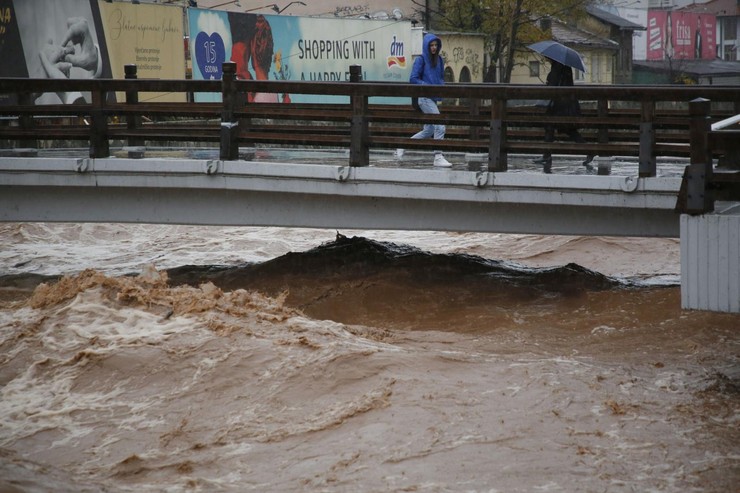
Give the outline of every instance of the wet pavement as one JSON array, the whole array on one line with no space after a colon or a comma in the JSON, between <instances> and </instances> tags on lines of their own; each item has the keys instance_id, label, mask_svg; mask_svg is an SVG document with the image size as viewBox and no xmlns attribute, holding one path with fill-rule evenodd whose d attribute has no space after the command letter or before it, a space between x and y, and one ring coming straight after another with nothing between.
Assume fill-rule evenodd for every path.
<instances>
[{"instance_id":1,"label":"wet pavement","mask_svg":"<svg viewBox=\"0 0 740 493\"><path fill-rule=\"evenodd\" d=\"M240 159L259 162L269 162L342 165L349 165L349 151L344 149L311 149L265 148L242 147L239 151ZM585 156L577 155L553 155L552 174L635 176L639 175L639 164L636 157L595 157L590 170L583 166L582 162ZM442 170L451 168L433 168L433 152L406 150L403 160L396 159L393 150L378 150L370 152L370 166L388 168L425 169L438 169ZM219 159L219 149L214 147L183 148L171 147L147 147L144 152L144 158L203 159ZM454 152L444 154L452 164L452 170L461 171L477 171L487 168L487 154ZM513 154L509 155L507 172L518 173L542 173L542 166L534 162L538 155ZM658 157L657 177L680 177L689 160L675 157L665 158ZM73 149L47 149L38 151L38 157L68 157L72 156L87 157L88 151L85 147ZM111 149L111 156L123 158L130 157L127 148Z\"/></svg>"}]
</instances>

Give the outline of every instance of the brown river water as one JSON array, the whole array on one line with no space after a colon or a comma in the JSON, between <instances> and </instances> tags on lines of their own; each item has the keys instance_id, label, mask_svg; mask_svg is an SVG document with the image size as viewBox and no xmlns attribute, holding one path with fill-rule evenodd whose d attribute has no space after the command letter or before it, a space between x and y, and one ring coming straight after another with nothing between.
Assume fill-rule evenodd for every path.
<instances>
[{"instance_id":1,"label":"brown river water","mask_svg":"<svg viewBox=\"0 0 740 493\"><path fill-rule=\"evenodd\" d=\"M373 231L337 231L277 228L236 228L105 224L0 224L0 492L418 491L525 492L733 492L740 481L740 344L738 315L682 310L680 306L678 239L658 239Z\"/></svg>"},{"instance_id":2,"label":"brown river water","mask_svg":"<svg viewBox=\"0 0 740 493\"><path fill-rule=\"evenodd\" d=\"M0 492L388 492L732 492L740 482L740 315L682 310L680 304L680 255L678 239L587 237L387 231L368 231L104 224L36 224L0 224ZM584 169L562 160L554 164L554 172L583 173ZM635 163L620 163L611 174L636 175ZM679 176L682 166L660 167L662 175ZM515 162L513 172L537 170Z\"/></svg>"}]
</instances>

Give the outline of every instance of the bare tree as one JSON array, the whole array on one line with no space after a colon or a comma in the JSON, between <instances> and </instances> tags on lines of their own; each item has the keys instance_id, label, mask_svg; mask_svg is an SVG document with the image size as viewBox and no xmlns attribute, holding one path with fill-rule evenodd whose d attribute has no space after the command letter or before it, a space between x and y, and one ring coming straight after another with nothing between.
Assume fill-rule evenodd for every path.
<instances>
[{"instance_id":1,"label":"bare tree","mask_svg":"<svg viewBox=\"0 0 740 493\"><path fill-rule=\"evenodd\" d=\"M589 0L441 0L437 2L411 0L425 15L425 24L428 28L481 33L486 35L486 47L491 63L485 80L492 82L499 80L505 83L510 82L512 71L516 62L515 53L531 43L552 37L548 26L541 20L551 18L576 19L585 13L584 8Z\"/></svg>"}]
</instances>

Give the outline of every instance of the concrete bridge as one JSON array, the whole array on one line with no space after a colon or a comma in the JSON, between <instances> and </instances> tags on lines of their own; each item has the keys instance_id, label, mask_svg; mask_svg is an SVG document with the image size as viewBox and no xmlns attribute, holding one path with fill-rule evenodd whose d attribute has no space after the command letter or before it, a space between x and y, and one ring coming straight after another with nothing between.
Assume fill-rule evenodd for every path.
<instances>
[{"instance_id":1,"label":"concrete bridge","mask_svg":"<svg viewBox=\"0 0 740 493\"><path fill-rule=\"evenodd\" d=\"M675 177L602 176L594 175L547 175L539 173L490 172L485 170L406 169L395 167L374 167L202 159L42 158L0 157L0 221L142 222L146 223L376 229L468 231L544 234L680 237L680 215L674 210L682 178Z\"/></svg>"}]
</instances>

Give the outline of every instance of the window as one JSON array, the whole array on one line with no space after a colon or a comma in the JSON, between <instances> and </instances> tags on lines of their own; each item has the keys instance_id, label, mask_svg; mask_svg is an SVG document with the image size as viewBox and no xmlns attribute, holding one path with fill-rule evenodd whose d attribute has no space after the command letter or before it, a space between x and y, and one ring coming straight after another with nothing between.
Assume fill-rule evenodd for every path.
<instances>
[{"instance_id":1,"label":"window","mask_svg":"<svg viewBox=\"0 0 740 493\"><path fill-rule=\"evenodd\" d=\"M583 71L575 69L573 69L574 77L574 82L585 82L585 75ZM584 56L583 57L584 65L588 67L589 61L588 57Z\"/></svg>"},{"instance_id":2,"label":"window","mask_svg":"<svg viewBox=\"0 0 740 493\"><path fill-rule=\"evenodd\" d=\"M591 82L602 82L601 59L599 55L595 55L591 57Z\"/></svg>"},{"instance_id":3,"label":"window","mask_svg":"<svg viewBox=\"0 0 740 493\"><path fill-rule=\"evenodd\" d=\"M540 76L540 62L538 61L530 61L529 64L529 73L530 77L535 77L539 78Z\"/></svg>"},{"instance_id":4,"label":"window","mask_svg":"<svg viewBox=\"0 0 740 493\"><path fill-rule=\"evenodd\" d=\"M737 39L737 18L733 17L725 17L720 21L722 22L723 38L724 41L732 41Z\"/></svg>"},{"instance_id":5,"label":"window","mask_svg":"<svg viewBox=\"0 0 740 493\"><path fill-rule=\"evenodd\" d=\"M459 82L464 83L471 83L471 74L469 69L466 65L461 70L459 78ZM469 98L460 98L460 104L469 105Z\"/></svg>"},{"instance_id":6,"label":"window","mask_svg":"<svg viewBox=\"0 0 740 493\"><path fill-rule=\"evenodd\" d=\"M470 71L467 66L464 66L461 71L459 79L459 82L463 83L467 83L471 82L471 76Z\"/></svg>"}]
</instances>

